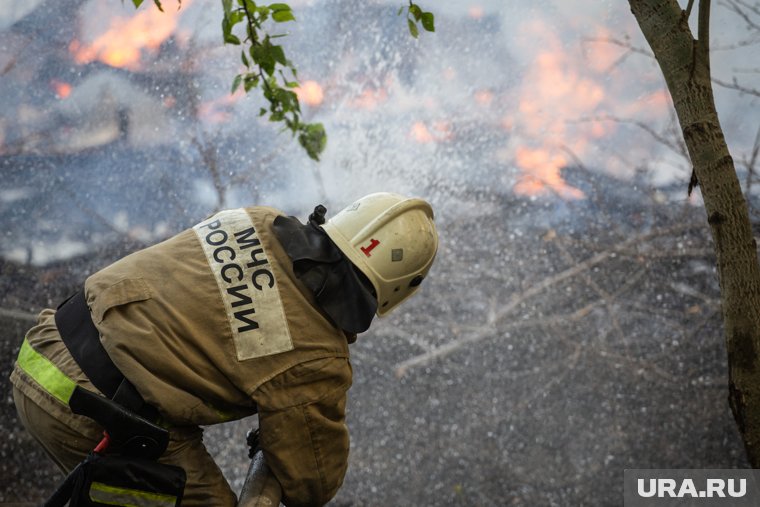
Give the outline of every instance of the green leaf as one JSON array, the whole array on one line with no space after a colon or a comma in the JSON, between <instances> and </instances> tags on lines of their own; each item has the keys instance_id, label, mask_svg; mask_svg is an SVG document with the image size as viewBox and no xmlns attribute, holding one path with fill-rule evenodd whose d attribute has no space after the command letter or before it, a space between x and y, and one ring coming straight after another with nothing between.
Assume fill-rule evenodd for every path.
<instances>
[{"instance_id":1,"label":"green leaf","mask_svg":"<svg viewBox=\"0 0 760 507\"><path fill-rule=\"evenodd\" d=\"M274 60L284 66L287 62L284 52L281 46L276 46L271 46L270 54Z\"/></svg>"},{"instance_id":2,"label":"green leaf","mask_svg":"<svg viewBox=\"0 0 760 507\"><path fill-rule=\"evenodd\" d=\"M276 22L280 23L290 21L295 21L295 18L293 14L290 10L285 11L284 9L280 11L274 11L272 14L272 19Z\"/></svg>"},{"instance_id":3,"label":"green leaf","mask_svg":"<svg viewBox=\"0 0 760 507\"><path fill-rule=\"evenodd\" d=\"M260 108L259 115L260 117L265 115L267 112L268 111L264 108Z\"/></svg>"},{"instance_id":4,"label":"green leaf","mask_svg":"<svg viewBox=\"0 0 760 507\"><path fill-rule=\"evenodd\" d=\"M274 72L276 64L271 51L272 46L267 43L251 47L251 55L255 63L259 65L270 77Z\"/></svg>"},{"instance_id":5,"label":"green leaf","mask_svg":"<svg viewBox=\"0 0 760 507\"><path fill-rule=\"evenodd\" d=\"M163 9L162 5L160 1L161 0L154 0L154 3L159 10L159 11L164 12Z\"/></svg>"},{"instance_id":6,"label":"green leaf","mask_svg":"<svg viewBox=\"0 0 760 507\"><path fill-rule=\"evenodd\" d=\"M232 34L232 30L235 24L241 21L245 15L239 11L235 11L233 12L225 12L225 16L222 22L223 39L225 43L229 43L237 45L240 45L241 43L238 37Z\"/></svg>"},{"instance_id":7,"label":"green leaf","mask_svg":"<svg viewBox=\"0 0 760 507\"><path fill-rule=\"evenodd\" d=\"M142 4L144 0L132 0L133 3L135 8L139 8L141 4Z\"/></svg>"},{"instance_id":8,"label":"green leaf","mask_svg":"<svg viewBox=\"0 0 760 507\"><path fill-rule=\"evenodd\" d=\"M225 18L228 16L232 9L232 0L222 0L223 10L225 14Z\"/></svg>"},{"instance_id":9,"label":"green leaf","mask_svg":"<svg viewBox=\"0 0 760 507\"><path fill-rule=\"evenodd\" d=\"M243 20L246 16L244 11L240 10L235 10L229 14L229 19L231 26L233 26Z\"/></svg>"},{"instance_id":10,"label":"green leaf","mask_svg":"<svg viewBox=\"0 0 760 507\"><path fill-rule=\"evenodd\" d=\"M231 89L231 94L234 94L240 85L243 77L243 76L239 74L237 75L236 75L233 81Z\"/></svg>"},{"instance_id":11,"label":"green leaf","mask_svg":"<svg viewBox=\"0 0 760 507\"><path fill-rule=\"evenodd\" d=\"M258 76L249 73L245 76L243 81L244 83L244 88L247 93L253 88L257 87L259 82Z\"/></svg>"},{"instance_id":12,"label":"green leaf","mask_svg":"<svg viewBox=\"0 0 760 507\"><path fill-rule=\"evenodd\" d=\"M294 109L294 103L297 103L297 97L295 93L286 89L282 88L278 88L275 93L275 99L281 103L284 110L287 111Z\"/></svg>"},{"instance_id":13,"label":"green leaf","mask_svg":"<svg viewBox=\"0 0 760 507\"><path fill-rule=\"evenodd\" d=\"M421 17L423 12L419 6L415 4L411 4L409 7L409 11L414 17L415 21L419 21Z\"/></svg>"},{"instance_id":14,"label":"green leaf","mask_svg":"<svg viewBox=\"0 0 760 507\"><path fill-rule=\"evenodd\" d=\"M245 53L245 51L241 51L241 60L243 64L247 67L250 67L250 64L248 59Z\"/></svg>"},{"instance_id":15,"label":"green leaf","mask_svg":"<svg viewBox=\"0 0 760 507\"><path fill-rule=\"evenodd\" d=\"M270 10L269 7L265 6L261 6L256 8L256 12L258 12L259 16L259 23L261 23L267 20L270 14Z\"/></svg>"},{"instance_id":16,"label":"green leaf","mask_svg":"<svg viewBox=\"0 0 760 507\"><path fill-rule=\"evenodd\" d=\"M284 11L290 11L291 7L287 4L283 3L274 3L276 4L271 4L268 6L273 12Z\"/></svg>"},{"instance_id":17,"label":"green leaf","mask_svg":"<svg viewBox=\"0 0 760 507\"><path fill-rule=\"evenodd\" d=\"M319 162L319 155L323 152L326 145L327 139L324 127L321 123L317 123L313 124L308 124L301 126L302 133L298 137L299 143L306 151L308 156L314 160Z\"/></svg>"},{"instance_id":18,"label":"green leaf","mask_svg":"<svg viewBox=\"0 0 760 507\"><path fill-rule=\"evenodd\" d=\"M418 29L415 23L410 19L408 19L408 25L410 33L414 38L418 37L419 33Z\"/></svg>"},{"instance_id":19,"label":"green leaf","mask_svg":"<svg viewBox=\"0 0 760 507\"><path fill-rule=\"evenodd\" d=\"M397 15L399 16L403 13L404 7L405 6L403 6L399 8Z\"/></svg>"},{"instance_id":20,"label":"green leaf","mask_svg":"<svg viewBox=\"0 0 760 507\"><path fill-rule=\"evenodd\" d=\"M430 12L423 12L421 18L421 23L425 30L429 32L435 32L434 19L434 14Z\"/></svg>"}]
</instances>

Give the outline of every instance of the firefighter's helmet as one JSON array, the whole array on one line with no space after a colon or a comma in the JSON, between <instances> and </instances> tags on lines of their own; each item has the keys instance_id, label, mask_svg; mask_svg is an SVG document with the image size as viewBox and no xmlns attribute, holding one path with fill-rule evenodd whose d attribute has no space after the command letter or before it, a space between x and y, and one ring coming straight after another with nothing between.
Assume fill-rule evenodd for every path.
<instances>
[{"instance_id":1,"label":"firefighter's helmet","mask_svg":"<svg viewBox=\"0 0 760 507\"><path fill-rule=\"evenodd\" d=\"M438 247L438 238L434 222L433 210L427 202L418 198L408 198L392 193L375 193L363 197L338 213L323 225L324 230L335 244L362 273L367 277L374 287L378 303L377 314L382 317L415 292L431 267Z\"/></svg>"}]
</instances>

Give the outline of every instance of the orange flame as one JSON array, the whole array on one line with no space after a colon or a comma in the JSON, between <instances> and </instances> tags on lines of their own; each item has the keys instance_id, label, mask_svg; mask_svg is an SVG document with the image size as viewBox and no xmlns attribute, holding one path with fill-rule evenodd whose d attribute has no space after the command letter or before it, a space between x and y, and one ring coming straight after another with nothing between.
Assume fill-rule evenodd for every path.
<instances>
[{"instance_id":1,"label":"orange flame","mask_svg":"<svg viewBox=\"0 0 760 507\"><path fill-rule=\"evenodd\" d=\"M547 193L547 191L555 192L564 198L579 199L584 197L583 191L566 184L560 174L560 170L568 163L564 156L551 153L543 149L534 149L523 147L518 147L515 155L518 166L526 172L514 187L515 193L526 195L537 195Z\"/></svg>"},{"instance_id":2,"label":"orange flame","mask_svg":"<svg viewBox=\"0 0 760 507\"><path fill-rule=\"evenodd\" d=\"M484 15L484 10L482 6L478 5L473 5L468 8L468 16L473 19L477 20L481 19Z\"/></svg>"},{"instance_id":3,"label":"orange flame","mask_svg":"<svg viewBox=\"0 0 760 507\"><path fill-rule=\"evenodd\" d=\"M483 90L479 90L475 92L474 97L477 104L481 106L490 106L494 98L494 94L489 90Z\"/></svg>"},{"instance_id":4,"label":"orange flame","mask_svg":"<svg viewBox=\"0 0 760 507\"><path fill-rule=\"evenodd\" d=\"M299 102L307 104L314 107L318 106L324 101L324 92L322 87L318 82L311 80L307 80L294 90L298 98Z\"/></svg>"},{"instance_id":5,"label":"orange flame","mask_svg":"<svg viewBox=\"0 0 760 507\"><path fill-rule=\"evenodd\" d=\"M155 53L163 42L176 32L180 11L167 6L164 7L165 11L161 12L151 3L130 16L115 16L111 18L109 28L103 33L98 36L89 44L74 40L70 44L69 49L78 64L85 64L97 60L114 67L126 68L132 70L139 70L143 53ZM183 0L183 7L187 7L191 0Z\"/></svg>"},{"instance_id":6,"label":"orange flame","mask_svg":"<svg viewBox=\"0 0 760 507\"><path fill-rule=\"evenodd\" d=\"M410 137L417 142L423 144L444 141L452 139L453 135L450 122L444 121L437 121L433 122L430 129L425 123L418 121L412 125L410 132Z\"/></svg>"},{"instance_id":7,"label":"orange flame","mask_svg":"<svg viewBox=\"0 0 760 507\"><path fill-rule=\"evenodd\" d=\"M56 95L59 99L64 99L70 96L72 90L72 86L68 83L54 79L50 83Z\"/></svg>"},{"instance_id":8,"label":"orange flame","mask_svg":"<svg viewBox=\"0 0 760 507\"><path fill-rule=\"evenodd\" d=\"M197 116L201 119L209 123L218 124L228 122L233 115L234 108L233 107L237 102L245 96L245 92L240 88L233 94L228 94L221 97L204 102L199 105Z\"/></svg>"},{"instance_id":9,"label":"orange flame","mask_svg":"<svg viewBox=\"0 0 760 507\"><path fill-rule=\"evenodd\" d=\"M374 110L388 99L388 93L385 88L376 88L378 89L368 88L363 90L359 96L352 99L351 104L354 107L361 109Z\"/></svg>"},{"instance_id":10,"label":"orange flame","mask_svg":"<svg viewBox=\"0 0 760 507\"><path fill-rule=\"evenodd\" d=\"M413 124L410 135L416 141L420 143L429 143L435 140L426 125L422 122L417 121Z\"/></svg>"},{"instance_id":11,"label":"orange flame","mask_svg":"<svg viewBox=\"0 0 760 507\"><path fill-rule=\"evenodd\" d=\"M571 122L567 121L590 116L605 102L605 91L601 83L609 76L609 68L616 56L610 51L601 51L594 55L594 65L583 63L580 57L565 49L555 31L540 20L533 20L521 27L521 36L526 49L534 53L519 92L518 114L502 119L502 127L518 135L514 151L514 161L523 174L513 189L518 194L535 195L553 192L565 198L576 199L585 197L580 190L567 184L561 176L561 169L569 163L565 150L579 156L585 155L591 145L590 141L608 135L613 126L599 122Z\"/></svg>"}]
</instances>

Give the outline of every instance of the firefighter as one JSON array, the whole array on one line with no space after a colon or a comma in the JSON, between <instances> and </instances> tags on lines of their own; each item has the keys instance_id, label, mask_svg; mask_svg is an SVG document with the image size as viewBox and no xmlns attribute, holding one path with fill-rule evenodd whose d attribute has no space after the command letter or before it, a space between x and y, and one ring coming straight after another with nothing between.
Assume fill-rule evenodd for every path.
<instances>
[{"instance_id":1,"label":"firefighter","mask_svg":"<svg viewBox=\"0 0 760 507\"><path fill-rule=\"evenodd\" d=\"M425 200L377 192L360 199L325 222L325 207L318 206L306 225L269 207L251 207L223 211L163 242L127 256L87 278L82 291L55 310L42 310L37 325L27 333L11 376L14 400L22 423L62 471L70 472L103 437L103 427L88 417L73 413L69 404L73 392L83 389L110 399L168 431L169 443L157 462L183 469L187 479L181 503L186 506L235 505L236 497L202 443L201 427L258 414L260 445L268 465L282 487L284 505L320 505L329 501L341 486L347 465L349 441L345 420L346 393L352 381L348 344L369 327L374 315L386 315L418 290L435 257L438 240L431 207ZM126 486L90 486L89 499L112 505L140 504L172 505L173 498L156 497Z\"/></svg>"}]
</instances>

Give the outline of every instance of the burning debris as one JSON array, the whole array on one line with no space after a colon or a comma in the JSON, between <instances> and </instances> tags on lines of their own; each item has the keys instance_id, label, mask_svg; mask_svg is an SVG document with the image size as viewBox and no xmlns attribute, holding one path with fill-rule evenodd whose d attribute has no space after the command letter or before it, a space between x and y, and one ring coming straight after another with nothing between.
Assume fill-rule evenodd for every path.
<instances>
[{"instance_id":1,"label":"burning debris","mask_svg":"<svg viewBox=\"0 0 760 507\"><path fill-rule=\"evenodd\" d=\"M71 93L72 89L71 84L61 81L54 79L50 83L51 88L52 88L59 99L64 99L69 97Z\"/></svg>"},{"instance_id":2,"label":"burning debris","mask_svg":"<svg viewBox=\"0 0 760 507\"><path fill-rule=\"evenodd\" d=\"M119 14L113 13L117 4L89 3L83 11L81 18L85 23L100 23L105 20L110 24L104 30L88 31L85 37L92 40L73 39L68 47L76 63L81 65L96 61L102 62L110 66L137 71L143 68L145 56L156 54L163 43L170 37L177 37L178 20L181 13L180 4L174 5L167 1L163 13L151 2L147 2L142 8L133 12L130 6L123 6ZM182 9L187 9L192 0L184 0L181 4Z\"/></svg>"},{"instance_id":3,"label":"burning debris","mask_svg":"<svg viewBox=\"0 0 760 507\"><path fill-rule=\"evenodd\" d=\"M317 82L313 80L305 80L299 87L295 89L299 102L314 107L321 105L324 99L324 92L322 86Z\"/></svg>"}]
</instances>

